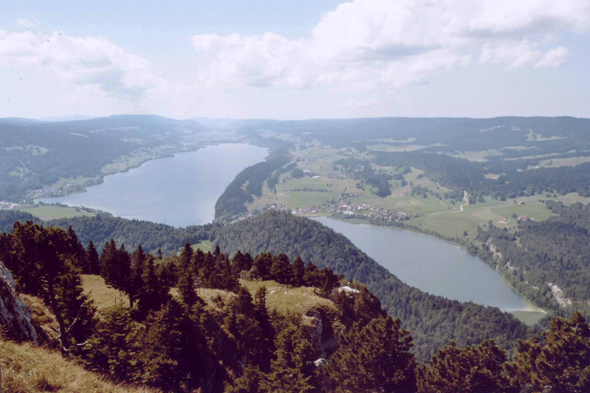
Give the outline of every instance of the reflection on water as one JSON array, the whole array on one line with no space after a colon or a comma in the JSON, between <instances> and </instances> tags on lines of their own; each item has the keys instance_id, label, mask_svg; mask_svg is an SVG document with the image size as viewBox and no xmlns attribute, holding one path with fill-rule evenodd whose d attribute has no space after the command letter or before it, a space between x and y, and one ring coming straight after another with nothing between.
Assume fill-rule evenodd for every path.
<instances>
[{"instance_id":1,"label":"reflection on water","mask_svg":"<svg viewBox=\"0 0 590 393\"><path fill-rule=\"evenodd\" d=\"M504 284L499 273L477 258L470 255L453 245L428 236L399 229L356 224L322 217L314 219L342 234L352 241L356 246L407 284L433 294L461 301L471 301L475 303L497 307L505 311L528 310L529 306L523 298Z\"/></svg>"}]
</instances>

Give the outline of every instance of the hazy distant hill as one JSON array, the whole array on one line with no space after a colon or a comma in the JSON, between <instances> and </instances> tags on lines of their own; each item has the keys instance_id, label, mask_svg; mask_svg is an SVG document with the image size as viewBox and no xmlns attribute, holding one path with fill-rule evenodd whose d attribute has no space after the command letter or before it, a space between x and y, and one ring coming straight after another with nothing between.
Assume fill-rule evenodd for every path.
<instances>
[{"instance_id":1,"label":"hazy distant hill","mask_svg":"<svg viewBox=\"0 0 590 393\"><path fill-rule=\"evenodd\" d=\"M176 120L152 115L118 115L102 118L62 122L45 122L34 120L15 118L0 119L0 200L20 201L29 190L40 189L56 182L60 179L69 179L83 177L91 179L102 176L101 169L119 157L132 154L142 154L143 160L187 147L184 144L191 135L207 132L209 128L193 120ZM166 146L165 150L157 149L162 146Z\"/></svg>"},{"instance_id":2,"label":"hazy distant hill","mask_svg":"<svg viewBox=\"0 0 590 393\"><path fill-rule=\"evenodd\" d=\"M73 114L75 115L66 116L62 116L56 117L57 116L44 117L37 119L42 121L59 122L76 121L93 119L94 117L77 114Z\"/></svg>"}]
</instances>

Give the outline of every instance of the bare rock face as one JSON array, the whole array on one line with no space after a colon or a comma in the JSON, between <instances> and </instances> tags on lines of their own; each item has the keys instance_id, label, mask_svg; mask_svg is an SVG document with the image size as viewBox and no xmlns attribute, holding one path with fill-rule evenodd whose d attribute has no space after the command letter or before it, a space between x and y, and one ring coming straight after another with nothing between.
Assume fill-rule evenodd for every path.
<instances>
[{"instance_id":1,"label":"bare rock face","mask_svg":"<svg viewBox=\"0 0 590 393\"><path fill-rule=\"evenodd\" d=\"M338 335L333 330L331 321L327 316L324 310L320 308L314 308L307 311L303 317L303 324L310 326L312 329L312 342L316 355L321 358L325 358L326 357L337 349L339 345Z\"/></svg>"},{"instance_id":2,"label":"bare rock face","mask_svg":"<svg viewBox=\"0 0 590 393\"><path fill-rule=\"evenodd\" d=\"M7 336L18 341L29 341L38 344L39 338L32 320L32 313L30 309L22 299L15 293L15 281L10 271L0 261L0 327Z\"/></svg>"}]
</instances>

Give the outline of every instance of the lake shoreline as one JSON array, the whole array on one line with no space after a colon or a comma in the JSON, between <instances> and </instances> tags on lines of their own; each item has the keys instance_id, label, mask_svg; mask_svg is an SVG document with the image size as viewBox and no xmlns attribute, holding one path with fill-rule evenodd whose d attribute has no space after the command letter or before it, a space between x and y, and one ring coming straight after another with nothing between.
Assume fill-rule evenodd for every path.
<instances>
[{"instance_id":1,"label":"lake shoreline","mask_svg":"<svg viewBox=\"0 0 590 393\"><path fill-rule=\"evenodd\" d=\"M467 255L477 258L479 262L486 266L491 268L486 262L474 255L469 254L465 246L447 239L436 236L416 230L410 227L405 227L378 225L370 223L369 220L357 218L347 219L335 216L317 214L315 215L304 215L310 219L317 218L325 218L355 225L377 228L383 227L390 229L397 229L406 232L422 235L434 240L442 241L455 247ZM515 294L527 304L526 307L515 309L508 309L502 311L510 313L524 322L527 316L531 317L540 314L544 316L549 314L541 308L535 305L528 299L517 291L503 276L502 274L498 273L501 280L505 287ZM418 288L424 291L428 291L426 289ZM520 314L524 314L524 319ZM537 320L542 318L533 318ZM402 280L409 285L406 281Z\"/></svg>"}]
</instances>

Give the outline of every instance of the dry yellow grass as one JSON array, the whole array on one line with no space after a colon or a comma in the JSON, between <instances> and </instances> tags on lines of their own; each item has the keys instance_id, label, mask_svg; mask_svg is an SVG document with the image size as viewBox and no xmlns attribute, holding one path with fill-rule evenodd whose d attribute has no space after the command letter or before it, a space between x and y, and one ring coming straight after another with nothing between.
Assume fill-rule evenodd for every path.
<instances>
[{"instance_id":1,"label":"dry yellow grass","mask_svg":"<svg viewBox=\"0 0 590 393\"><path fill-rule=\"evenodd\" d=\"M267 307L271 309L276 309L280 312L293 311L303 313L314 307L325 307L336 308L333 302L327 299L315 295L312 287L291 287L284 284L280 284L275 281L252 281L240 280L241 284L246 287L253 296L263 285L267 288Z\"/></svg>"},{"instance_id":2,"label":"dry yellow grass","mask_svg":"<svg viewBox=\"0 0 590 393\"><path fill-rule=\"evenodd\" d=\"M272 281L254 281L240 280L241 285L247 288L253 296L261 286L266 286L267 290L267 306L272 309L276 309L281 312L294 311L303 313L313 307L318 306L334 307L334 305L330 300L314 295L313 288L305 287L292 287ZM102 277L91 275L83 275L83 283L85 291L94 301L99 311L114 305L116 300L118 304L122 300L124 305L128 307L128 299L120 292L106 286ZM236 294L222 290L201 288L197 292L200 297L207 302L208 306L219 309L221 304L226 303ZM178 296L178 290L172 287L170 292L174 297ZM215 301L220 298L222 303Z\"/></svg>"},{"instance_id":3,"label":"dry yellow grass","mask_svg":"<svg viewBox=\"0 0 590 393\"><path fill-rule=\"evenodd\" d=\"M62 358L60 354L27 344L18 344L11 342L0 342L0 362L2 370L2 385L4 392L19 393L53 392L70 393L121 393L126 392L139 393L157 392L151 389L132 387L114 384L98 375L83 369L80 365Z\"/></svg>"},{"instance_id":4,"label":"dry yellow grass","mask_svg":"<svg viewBox=\"0 0 590 393\"><path fill-rule=\"evenodd\" d=\"M99 311L115 305L115 301L118 305L122 302L125 307L129 307L129 299L125 294L106 285L103 278L98 275L82 275L84 291L94 302Z\"/></svg>"}]
</instances>

